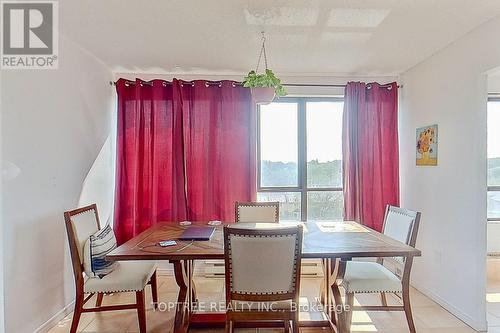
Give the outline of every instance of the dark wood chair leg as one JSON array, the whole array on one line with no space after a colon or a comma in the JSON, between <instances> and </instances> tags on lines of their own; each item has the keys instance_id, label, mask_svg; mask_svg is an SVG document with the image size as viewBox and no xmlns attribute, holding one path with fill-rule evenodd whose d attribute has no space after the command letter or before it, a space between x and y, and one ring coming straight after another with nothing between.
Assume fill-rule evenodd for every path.
<instances>
[{"instance_id":1,"label":"dark wood chair leg","mask_svg":"<svg viewBox=\"0 0 500 333\"><path fill-rule=\"evenodd\" d=\"M411 333L416 333L416 330L413 318L412 313L410 302L409 288L405 288L403 292L403 302L404 310L408 324L410 332Z\"/></svg>"},{"instance_id":2,"label":"dark wood chair leg","mask_svg":"<svg viewBox=\"0 0 500 333\"><path fill-rule=\"evenodd\" d=\"M75 300L75 305L70 332L71 333L76 333L81 315L82 313L84 302L84 295L77 292L77 294Z\"/></svg>"},{"instance_id":3,"label":"dark wood chair leg","mask_svg":"<svg viewBox=\"0 0 500 333\"><path fill-rule=\"evenodd\" d=\"M383 306L387 306L388 304L387 305L387 300L386 293L382 292L381 294L380 292L381 298L381 302Z\"/></svg>"},{"instance_id":4,"label":"dark wood chair leg","mask_svg":"<svg viewBox=\"0 0 500 333\"><path fill-rule=\"evenodd\" d=\"M98 307L100 307L102 305L104 293L97 293L95 306Z\"/></svg>"},{"instance_id":5,"label":"dark wood chair leg","mask_svg":"<svg viewBox=\"0 0 500 333\"><path fill-rule=\"evenodd\" d=\"M139 327L139 332L142 333L146 333L146 316L145 301L145 297L144 290L140 291L136 291L136 302L138 315Z\"/></svg>"},{"instance_id":6,"label":"dark wood chair leg","mask_svg":"<svg viewBox=\"0 0 500 333\"><path fill-rule=\"evenodd\" d=\"M290 333L290 321L286 320L285 322L284 320L284 332L286 333Z\"/></svg>"},{"instance_id":7,"label":"dark wood chair leg","mask_svg":"<svg viewBox=\"0 0 500 333\"><path fill-rule=\"evenodd\" d=\"M158 309L158 297L157 278L157 272L155 271L152 276L151 279L151 291L152 295L153 307L154 309Z\"/></svg>"}]
</instances>

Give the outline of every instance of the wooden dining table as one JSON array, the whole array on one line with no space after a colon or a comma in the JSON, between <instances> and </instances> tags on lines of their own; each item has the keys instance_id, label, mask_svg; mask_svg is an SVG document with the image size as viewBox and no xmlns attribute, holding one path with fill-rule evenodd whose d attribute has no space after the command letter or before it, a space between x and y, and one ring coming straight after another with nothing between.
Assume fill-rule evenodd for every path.
<instances>
[{"instance_id":1,"label":"wooden dining table","mask_svg":"<svg viewBox=\"0 0 500 333\"><path fill-rule=\"evenodd\" d=\"M155 225L113 250L106 258L113 261L138 260L170 261L174 267L175 280L180 289L175 307L174 333L185 333L192 327L220 327L224 325L225 319L225 312L218 313L202 311L197 307L197 298L196 287L193 281L194 262L201 260L224 259L223 239L222 232L223 226L218 226L209 241L177 241L177 246L161 247L157 244L164 240L177 240L188 226L182 226L173 222L163 222ZM324 271L322 285L327 287L322 289L320 297L323 306L318 316L305 315L300 317L300 326L329 327L333 330L343 333L347 331L346 325L340 322L344 316L338 316L335 310L339 307L333 303L330 287L339 272L336 268L339 261L349 261L355 258L371 258L396 257L411 258L422 255L420 251L385 235L357 223L348 221L340 222L307 221L302 223L304 232L303 239L302 259L318 259L322 261ZM282 222L283 225L289 225L294 223ZM254 227L259 228L260 224L256 223ZM204 223L195 223L199 225Z\"/></svg>"}]
</instances>

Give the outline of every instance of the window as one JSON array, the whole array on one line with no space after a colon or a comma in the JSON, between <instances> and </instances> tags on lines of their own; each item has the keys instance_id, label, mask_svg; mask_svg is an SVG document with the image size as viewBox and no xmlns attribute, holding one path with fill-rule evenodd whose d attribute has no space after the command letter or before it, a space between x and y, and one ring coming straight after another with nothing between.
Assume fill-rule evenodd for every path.
<instances>
[{"instance_id":1,"label":"window","mask_svg":"<svg viewBox=\"0 0 500 333\"><path fill-rule=\"evenodd\" d=\"M343 98L281 98L278 102L260 106L258 113L258 201L280 201L280 220L343 220L342 165L342 130Z\"/></svg>"},{"instance_id":2,"label":"window","mask_svg":"<svg viewBox=\"0 0 500 333\"><path fill-rule=\"evenodd\" d=\"M487 148L488 164L487 177L488 187L487 202L488 212L487 214L488 220L495 221L500 221L500 98L490 98L488 102L487 111Z\"/></svg>"}]
</instances>

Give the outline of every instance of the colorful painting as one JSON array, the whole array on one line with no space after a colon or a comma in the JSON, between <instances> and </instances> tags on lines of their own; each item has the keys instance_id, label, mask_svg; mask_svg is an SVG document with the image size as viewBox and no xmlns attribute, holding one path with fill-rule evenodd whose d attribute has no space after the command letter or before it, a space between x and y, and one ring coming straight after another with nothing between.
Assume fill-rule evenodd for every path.
<instances>
[{"instance_id":1,"label":"colorful painting","mask_svg":"<svg viewBox=\"0 0 500 333\"><path fill-rule=\"evenodd\" d=\"M432 126L421 127L416 130L416 166L437 166L438 148L438 125L430 125Z\"/></svg>"}]
</instances>

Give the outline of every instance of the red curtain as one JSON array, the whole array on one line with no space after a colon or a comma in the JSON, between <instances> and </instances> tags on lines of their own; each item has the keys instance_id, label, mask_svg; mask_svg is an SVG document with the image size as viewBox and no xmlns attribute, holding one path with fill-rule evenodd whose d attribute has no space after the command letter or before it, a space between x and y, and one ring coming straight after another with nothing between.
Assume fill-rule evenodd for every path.
<instances>
[{"instance_id":1,"label":"red curtain","mask_svg":"<svg viewBox=\"0 0 500 333\"><path fill-rule=\"evenodd\" d=\"M117 160L114 228L119 245L160 221L203 221L213 219L234 221L234 201L252 200L255 196L254 114L248 89L234 85L230 80L215 84L204 81L196 81L192 84L175 80L171 83L160 80L130 82L120 78L116 86L118 98Z\"/></svg>"},{"instance_id":2,"label":"red curtain","mask_svg":"<svg viewBox=\"0 0 500 333\"><path fill-rule=\"evenodd\" d=\"M217 85L211 85L205 81L197 80L190 84L182 84L181 89L181 94L184 124L184 145L186 168L187 210L188 219L192 221L206 221L215 219L228 222L234 221L235 216L234 205L235 201L250 201L256 198L256 177L254 144L255 140L255 121L249 89L237 86L232 81L224 81Z\"/></svg>"},{"instance_id":3,"label":"red curtain","mask_svg":"<svg viewBox=\"0 0 500 333\"><path fill-rule=\"evenodd\" d=\"M343 181L344 201L344 219L356 221L381 232L386 204L399 206L399 163L398 140L398 122L397 115L398 111L397 84L393 83L383 86L376 83L368 84L357 82L351 82L346 85L345 94L343 129L343 163L344 177Z\"/></svg>"}]
</instances>

